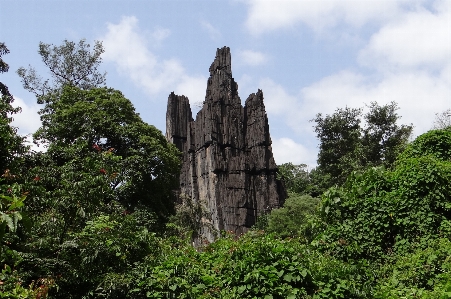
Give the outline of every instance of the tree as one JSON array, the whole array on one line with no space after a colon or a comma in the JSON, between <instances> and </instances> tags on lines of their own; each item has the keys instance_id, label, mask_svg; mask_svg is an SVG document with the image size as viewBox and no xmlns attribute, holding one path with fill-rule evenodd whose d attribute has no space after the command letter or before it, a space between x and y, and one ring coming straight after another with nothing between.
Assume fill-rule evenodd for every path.
<instances>
[{"instance_id":1,"label":"tree","mask_svg":"<svg viewBox=\"0 0 451 299\"><path fill-rule=\"evenodd\" d=\"M451 108L440 113L436 113L436 119L435 117L433 128L436 129L443 129L450 128L451 126Z\"/></svg>"},{"instance_id":2,"label":"tree","mask_svg":"<svg viewBox=\"0 0 451 299\"><path fill-rule=\"evenodd\" d=\"M15 250L11 249L11 241L18 238L16 234L19 227L29 224L27 215L23 213L25 196L21 185L16 182L19 176L17 172L21 161L22 155L27 149L23 144L23 138L17 134L17 128L10 126L13 119L13 115L21 111L20 107L13 107L14 98L4 83L0 82L0 188L0 263L2 270L0 274L0 297L5 298L32 298L34 294L31 287L27 289L21 286L14 265L20 260ZM4 43L0 43L0 73L4 73L9 70L9 66L1 57L10 52Z\"/></svg>"},{"instance_id":3,"label":"tree","mask_svg":"<svg viewBox=\"0 0 451 299\"><path fill-rule=\"evenodd\" d=\"M310 182L309 177L309 173L306 164L295 165L291 163L285 163L279 166L278 167L278 179L282 179L285 184L286 189L290 192L302 194L302 193L306 193Z\"/></svg>"},{"instance_id":4,"label":"tree","mask_svg":"<svg viewBox=\"0 0 451 299\"><path fill-rule=\"evenodd\" d=\"M19 107L13 107L14 98L9 91L7 86L0 81L0 173L3 174L8 169L14 171L16 159L19 155L25 152L26 148L23 144L23 140L24 138L17 135L17 129L11 126L11 122L13 121L13 115L19 113L22 109ZM9 67L7 63L3 61L2 56L10 52L4 43L0 43L0 74L8 71Z\"/></svg>"},{"instance_id":5,"label":"tree","mask_svg":"<svg viewBox=\"0 0 451 299\"><path fill-rule=\"evenodd\" d=\"M342 183L353 169L357 168L356 162L358 153L356 149L360 148L361 137L360 117L363 109L355 109L347 107L344 109L337 109L334 114L323 117L320 112L313 121L317 123L314 127L320 143L317 163L319 170L328 176L324 178L328 181L327 185L331 186L338 183Z\"/></svg>"},{"instance_id":6,"label":"tree","mask_svg":"<svg viewBox=\"0 0 451 299\"><path fill-rule=\"evenodd\" d=\"M413 129L412 125L398 125L397 122L401 117L395 112L400 109L395 101L380 107L376 102L372 102L369 107L370 111L364 117L366 122L366 126L363 130L362 135L363 159L362 163L364 167L384 165L385 167L389 167L393 164L397 157L405 148Z\"/></svg>"},{"instance_id":7,"label":"tree","mask_svg":"<svg viewBox=\"0 0 451 299\"><path fill-rule=\"evenodd\" d=\"M294 237L303 235L303 229L307 223L310 216L315 213L319 204L319 199L311 197L310 195L303 195L291 194L286 200L283 207L272 210L268 217L268 222L267 231L275 233L280 237Z\"/></svg>"},{"instance_id":8,"label":"tree","mask_svg":"<svg viewBox=\"0 0 451 299\"><path fill-rule=\"evenodd\" d=\"M314 244L331 255L345 259L379 259L389 253L406 254L417 246L427 246L430 240L442 236L450 228L444 229L443 225L449 226L451 219L451 207L449 203L451 196L451 132L445 130L429 131L415 139L398 158L392 169L385 169L381 167L371 167L362 172L353 172L344 185L331 188L323 194L321 206L320 221L324 228L318 235Z\"/></svg>"},{"instance_id":9,"label":"tree","mask_svg":"<svg viewBox=\"0 0 451 299\"><path fill-rule=\"evenodd\" d=\"M93 88L86 91L66 84L59 93L52 93L42 96L45 106L41 111L42 127L33 135L37 142L45 144L48 148L45 153L39 153L34 156L28 174L29 199L28 210L33 216L34 222L41 224L34 227L22 249L29 254L22 264L27 273L33 273L29 280L52 274L61 290L50 290L55 298L81 298L89 292L95 292L98 285L107 277L120 277L130 269L133 264L150 253L144 248L139 250L128 244L119 245L128 238L140 244L139 238L148 236L144 231L162 233L165 223L174 212L175 199L172 192L177 183L179 167L179 153L175 146L167 142L162 133L153 126L146 124L135 111L131 102L118 91L110 88ZM150 215L142 222L140 231L132 232L130 227L137 227L132 223L125 224L130 215L137 219L140 214ZM95 230L90 228L91 223L109 223ZM106 238L115 246L103 248ZM91 263L99 263L94 275ZM106 235L113 228L115 233ZM115 219L113 227L109 220ZM59 272L61 279L55 278Z\"/></svg>"},{"instance_id":10,"label":"tree","mask_svg":"<svg viewBox=\"0 0 451 299\"><path fill-rule=\"evenodd\" d=\"M364 115L365 127L360 126L363 109L352 109L347 107L343 109L338 109L332 114L324 117L319 113L313 121L317 123L314 127L320 142L318 160L317 174L321 174L325 183L320 184L329 187L338 184L343 184L351 172L357 170L362 170L368 167L382 165L390 168L399 153L403 151L406 146L412 131L412 125L398 125L397 121L401 118L396 112L399 108L395 102L381 106L373 101L369 107L369 111Z\"/></svg>"},{"instance_id":11,"label":"tree","mask_svg":"<svg viewBox=\"0 0 451 299\"><path fill-rule=\"evenodd\" d=\"M83 39L76 44L75 42L64 40L62 46L57 46L40 42L38 52L44 63L50 71L51 79L43 79L39 76L34 68L30 66L26 69L22 67L18 69L17 73L22 78L22 82L25 89L35 94L40 104L41 102L40 97L49 93L61 90L63 85L67 85L80 88L85 90L104 85L106 73L100 73L98 69L102 61L101 56L105 51L100 41L95 41L92 53L90 50L90 45Z\"/></svg>"},{"instance_id":12,"label":"tree","mask_svg":"<svg viewBox=\"0 0 451 299\"><path fill-rule=\"evenodd\" d=\"M51 298L79 298L98 291L98 285L108 277L121 277L136 263L151 252L145 246L152 232L160 232L170 215L174 213L174 200L172 190L176 185L180 162L178 149L168 142L160 131L142 120L130 101L124 97L120 91L98 86L104 84L104 76L98 70L103 50L100 42L96 42L93 53L89 51L89 46L82 40L77 44L66 41L59 48L41 43L39 52L52 75L49 80L41 80L32 68L19 70L24 87L35 94L39 103L43 105L40 111L42 125L33 136L36 143L47 147L47 151L31 155L27 161L27 172L23 175L28 194L26 211L32 215L33 222L38 224L17 247L24 252L20 266L27 282L36 281L43 277L51 277L61 289L49 290ZM99 263L94 272L90 262ZM128 239L137 244L130 245Z\"/></svg>"},{"instance_id":13,"label":"tree","mask_svg":"<svg viewBox=\"0 0 451 299\"><path fill-rule=\"evenodd\" d=\"M114 187L117 193L117 199L123 203L133 206L140 203L150 206L164 214L171 210L172 203L170 199L173 187L176 182L176 176L179 167L178 150L171 144L167 142L161 131L143 121L136 112L131 102L127 99L117 90L105 88L96 88L89 90L82 90L78 88L66 86L63 90L58 100L49 100L42 112L43 125L34 136L40 142L49 143L49 155L58 152L62 149L83 141L91 147L95 146L95 150L110 151L121 158L118 167L117 183ZM56 160L57 165L63 165L65 161L64 157L59 157L60 161ZM48 114L44 111L53 111Z\"/></svg>"}]
</instances>

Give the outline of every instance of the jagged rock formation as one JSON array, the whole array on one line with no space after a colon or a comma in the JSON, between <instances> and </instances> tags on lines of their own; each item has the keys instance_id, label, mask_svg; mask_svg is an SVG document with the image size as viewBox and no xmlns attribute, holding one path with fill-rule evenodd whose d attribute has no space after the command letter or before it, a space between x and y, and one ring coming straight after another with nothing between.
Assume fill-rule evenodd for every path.
<instances>
[{"instance_id":1,"label":"jagged rock formation","mask_svg":"<svg viewBox=\"0 0 451 299\"><path fill-rule=\"evenodd\" d=\"M211 215L210 223L215 229L231 231L237 234L246 232L255 222L257 217L267 211L280 206L286 197L286 192L281 183L276 178L277 167L272 154L268 122L263 101L263 94L261 90L250 95L242 107L238 93L238 86L232 77L230 48L226 47L217 50L216 57L209 70L211 75L208 80L205 101L194 122L188 98L170 93L168 101L166 120L166 138L177 146L183 154L183 160L178 193L182 199L189 198L195 202L202 202ZM215 237L206 229L202 234L211 240Z\"/></svg>"}]
</instances>

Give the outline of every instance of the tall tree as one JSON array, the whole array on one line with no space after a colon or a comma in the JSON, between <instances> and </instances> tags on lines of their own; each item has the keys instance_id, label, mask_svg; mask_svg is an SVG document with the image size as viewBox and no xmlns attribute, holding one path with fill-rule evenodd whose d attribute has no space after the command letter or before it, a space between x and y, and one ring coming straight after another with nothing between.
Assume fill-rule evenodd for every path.
<instances>
[{"instance_id":1,"label":"tall tree","mask_svg":"<svg viewBox=\"0 0 451 299\"><path fill-rule=\"evenodd\" d=\"M362 162L363 166L376 166L383 165L390 168L396 158L405 148L413 129L413 125L398 125L397 122L401 117L396 112L399 108L396 102L392 102L383 106L378 105L376 102L372 102L369 107L369 111L364 117L366 125L362 133L362 143L363 149Z\"/></svg>"},{"instance_id":2,"label":"tall tree","mask_svg":"<svg viewBox=\"0 0 451 299\"><path fill-rule=\"evenodd\" d=\"M284 181L287 191L295 193L303 194L309 191L307 189L310 183L309 178L309 172L306 164L295 165L291 163L285 163L279 166L278 167L278 178Z\"/></svg>"},{"instance_id":3,"label":"tall tree","mask_svg":"<svg viewBox=\"0 0 451 299\"><path fill-rule=\"evenodd\" d=\"M64 40L62 45L57 46L40 42L38 52L44 63L50 71L51 79L44 79L38 75L34 68L30 66L26 69L22 67L18 69L17 73L22 78L22 82L25 89L35 94L39 102L43 102L40 97L50 92L61 90L62 86L67 85L80 88L84 90L104 85L106 73L100 73L99 68L102 61L101 55L104 53L104 49L100 41L95 41L93 49L91 52L90 45L83 39L76 43L72 41Z\"/></svg>"},{"instance_id":4,"label":"tall tree","mask_svg":"<svg viewBox=\"0 0 451 299\"><path fill-rule=\"evenodd\" d=\"M9 91L7 86L4 83L0 82L0 171L3 175L6 169L15 168L12 164L16 157L23 153L26 149L23 144L23 138L18 135L15 127L11 126L11 122L13 121L13 115L19 113L22 109L19 107L13 107L14 98ZM0 43L0 74L9 71L9 65L3 61L2 56L10 52L4 43Z\"/></svg>"},{"instance_id":5,"label":"tall tree","mask_svg":"<svg viewBox=\"0 0 451 299\"><path fill-rule=\"evenodd\" d=\"M158 231L174 211L174 200L172 191L176 184L180 161L176 147L169 143L158 129L142 120L130 101L124 97L120 91L100 86L104 83L104 77L98 70L102 48L98 41L92 53L84 41L77 44L65 41L62 46L56 47L40 43L40 53L52 76L49 80L41 80L32 68L18 70L25 88L34 93L42 107L40 111L42 125L33 136L35 141L46 146L48 151L35 154L30 158L26 175L29 193L27 211L32 214L35 225L21 249L27 253L21 265L28 276L29 281L44 277L51 277L61 289L50 290L52 298L81 298L97 291L100 282L108 275L119 275L115 272L128 271L134 263L148 254L143 241L139 245L141 255L131 250L132 246L117 236L134 237L131 229L139 224L139 236ZM105 223L114 226L115 230L106 240L102 239L110 229ZM90 261L99 265L94 272Z\"/></svg>"},{"instance_id":6,"label":"tall tree","mask_svg":"<svg viewBox=\"0 0 451 299\"><path fill-rule=\"evenodd\" d=\"M315 183L328 187L343 183L352 171L359 170L371 166L381 166L390 167L398 155L406 146L412 131L412 125L397 125L400 117L396 112L399 108L395 102L381 106L373 101L369 106L369 110L363 117L365 121L365 126L361 127L362 109L345 108L336 110L334 114L323 117L321 113L313 120L316 124L314 128L320 142L318 158L318 166L315 172L315 178L324 181Z\"/></svg>"},{"instance_id":7,"label":"tall tree","mask_svg":"<svg viewBox=\"0 0 451 299\"><path fill-rule=\"evenodd\" d=\"M32 290L20 286L20 280L14 272L14 267L19 261L17 254L13 249L18 237L16 233L19 227L23 227L24 222L19 220L24 220L28 219L23 212L25 196L22 191L21 185L16 182L19 177L18 171L20 167L22 155L27 149L23 144L24 138L17 134L17 129L10 125L13 119L13 115L21 111L20 107L13 107L14 98L4 83L0 82L0 265L3 270L0 276L0 297L5 298L31 298L32 294ZM4 43L0 43L0 73L4 73L9 70L9 66L1 57L10 52Z\"/></svg>"},{"instance_id":8,"label":"tall tree","mask_svg":"<svg viewBox=\"0 0 451 299\"><path fill-rule=\"evenodd\" d=\"M339 108L331 115L323 116L320 112L313 121L317 123L314 127L320 143L317 164L318 162L318 168L324 175L324 179L329 182L325 185L332 185L343 182L351 171L356 168L355 164L357 151L360 147L360 137L361 133L360 120L362 109L356 109L347 107L343 109Z\"/></svg>"},{"instance_id":9,"label":"tall tree","mask_svg":"<svg viewBox=\"0 0 451 299\"><path fill-rule=\"evenodd\" d=\"M62 166L74 157L71 149L81 144L86 145L85 154L93 151L110 152L122 158L116 165L117 176L113 187L117 200L129 207L141 204L149 206L157 213L168 215L172 210L171 191L174 186L179 166L178 151L173 145L167 142L161 131L143 121L136 112L131 102L123 96L121 92L113 89L105 88L95 88L88 90L82 90L75 87L65 86L60 95L50 94L44 97L47 104L41 113L42 126L34 135L35 140L48 144L48 153L57 166ZM48 97L59 98L47 100Z\"/></svg>"}]
</instances>

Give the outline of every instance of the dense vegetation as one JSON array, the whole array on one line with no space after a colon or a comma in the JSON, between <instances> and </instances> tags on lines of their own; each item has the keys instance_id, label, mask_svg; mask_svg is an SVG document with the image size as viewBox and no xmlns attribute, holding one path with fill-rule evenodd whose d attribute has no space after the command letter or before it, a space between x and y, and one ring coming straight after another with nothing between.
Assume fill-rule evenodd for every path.
<instances>
[{"instance_id":1,"label":"dense vegetation","mask_svg":"<svg viewBox=\"0 0 451 299\"><path fill-rule=\"evenodd\" d=\"M0 167L2 174L0 184L0 298L451 298L451 128L445 125L424 134L409 143L412 126L398 125L397 105L393 103L383 106L372 103L365 117L365 127L360 126L361 109L339 109L332 115L317 115L315 129L320 141L318 168L310 170L306 165L283 164L278 171L290 194L283 207L261 216L255 228L245 235L235 236L223 231L216 242L195 248L189 242L199 227L199 214L206 212L189 202L175 208L171 190L175 185L179 167L179 153L156 128L143 122L128 99L119 91L104 86L105 76L97 71L104 48L97 41L92 52L84 41L77 43L66 41L60 46L41 44L39 53L52 72L52 80L42 80L32 68L18 70L25 88L33 92L44 108L40 111L42 126L34 135L34 141L48 150L40 153L32 152L23 145L23 140L11 125L11 116L20 111L12 106L14 98L1 82ZM1 59L9 50L0 43L0 72L8 72L8 65Z\"/></svg>"}]
</instances>

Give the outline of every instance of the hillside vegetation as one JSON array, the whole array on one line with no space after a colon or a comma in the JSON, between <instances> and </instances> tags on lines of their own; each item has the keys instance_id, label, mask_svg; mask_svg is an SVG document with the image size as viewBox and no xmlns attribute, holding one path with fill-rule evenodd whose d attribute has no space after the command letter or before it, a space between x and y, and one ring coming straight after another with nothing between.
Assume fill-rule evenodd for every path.
<instances>
[{"instance_id":1,"label":"hillside vegetation","mask_svg":"<svg viewBox=\"0 0 451 299\"><path fill-rule=\"evenodd\" d=\"M373 102L364 116L365 126L361 126L362 111L358 109L339 109L332 115L317 115L313 121L320 143L318 167L314 169L289 163L280 166L279 175L284 181L290 195L284 206L260 217L253 230L241 236L222 231L217 241L194 249L190 238L198 232L202 209L192 203L176 207L172 191L176 187L180 164L179 153L155 127L144 122L121 92L104 86L105 78L97 69L103 48L100 42L92 49L83 41L76 43L65 41L60 47L41 43L39 52L54 77L43 81L32 68L18 70L25 88L34 93L43 108L40 112L42 124L33 137L36 143L47 148L45 152L33 152L24 145L24 140L11 125L12 116L20 111L12 106L14 99L5 85L0 83L1 98L0 103L0 298L316 298L451 298L451 127L443 127L430 131L409 142L412 126L398 125L397 103L381 106ZM8 53L6 46L0 42L0 73L9 69L2 56Z\"/></svg>"}]
</instances>

